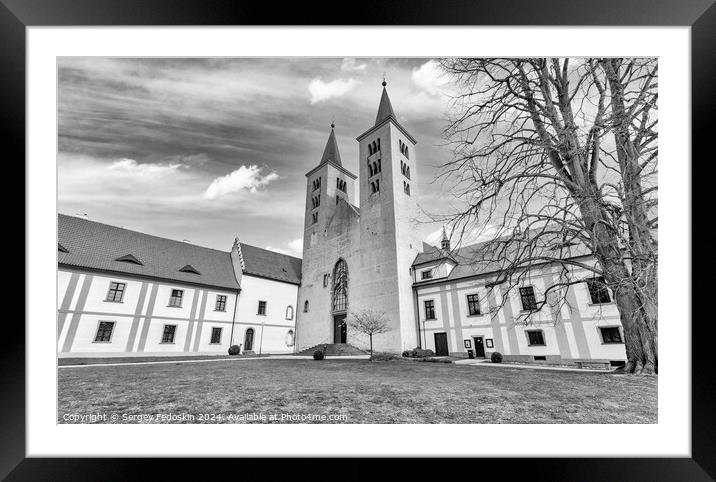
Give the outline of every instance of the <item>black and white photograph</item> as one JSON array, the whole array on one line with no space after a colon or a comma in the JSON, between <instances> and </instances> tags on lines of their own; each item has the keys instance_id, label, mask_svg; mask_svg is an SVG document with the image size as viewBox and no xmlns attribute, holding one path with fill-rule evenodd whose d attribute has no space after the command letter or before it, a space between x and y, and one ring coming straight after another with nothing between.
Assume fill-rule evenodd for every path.
<instances>
[{"instance_id":1,"label":"black and white photograph","mask_svg":"<svg viewBox=\"0 0 716 482\"><path fill-rule=\"evenodd\" d=\"M659 306L659 58L650 56L548 57L163 57L61 56L57 57L57 288L56 298L57 424L658 424Z\"/></svg>"}]
</instances>

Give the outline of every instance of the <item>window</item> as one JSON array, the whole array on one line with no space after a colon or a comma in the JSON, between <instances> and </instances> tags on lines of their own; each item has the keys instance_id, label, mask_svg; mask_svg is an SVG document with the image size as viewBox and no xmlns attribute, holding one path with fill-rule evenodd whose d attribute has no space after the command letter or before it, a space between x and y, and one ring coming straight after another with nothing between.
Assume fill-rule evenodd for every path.
<instances>
[{"instance_id":1,"label":"window","mask_svg":"<svg viewBox=\"0 0 716 482\"><path fill-rule=\"evenodd\" d=\"M123 295L126 287L126 283L110 282L110 284L106 299L105 301L112 302L123 302Z\"/></svg>"},{"instance_id":2,"label":"window","mask_svg":"<svg viewBox=\"0 0 716 482\"><path fill-rule=\"evenodd\" d=\"M173 289L170 296L169 305L167 306L174 307L181 307L182 305L183 294L183 290Z\"/></svg>"},{"instance_id":3,"label":"window","mask_svg":"<svg viewBox=\"0 0 716 482\"><path fill-rule=\"evenodd\" d=\"M161 343L174 343L176 329L176 325L164 325L164 329L163 331Z\"/></svg>"},{"instance_id":4,"label":"window","mask_svg":"<svg viewBox=\"0 0 716 482\"><path fill-rule=\"evenodd\" d=\"M348 272L346 260L339 259L334 267L333 276L332 305L332 311L337 312L346 311L347 307L347 280Z\"/></svg>"},{"instance_id":5,"label":"window","mask_svg":"<svg viewBox=\"0 0 716 482\"><path fill-rule=\"evenodd\" d=\"M309 311L309 301L305 299L303 312L306 313Z\"/></svg>"},{"instance_id":6,"label":"window","mask_svg":"<svg viewBox=\"0 0 716 482\"><path fill-rule=\"evenodd\" d=\"M531 346L544 346L545 344L543 330L532 330L530 331L526 331L528 339L528 344Z\"/></svg>"},{"instance_id":7,"label":"window","mask_svg":"<svg viewBox=\"0 0 716 482\"><path fill-rule=\"evenodd\" d=\"M226 310L226 304L227 296L225 295L217 295L215 305L215 311L220 311L222 312Z\"/></svg>"},{"instance_id":8,"label":"window","mask_svg":"<svg viewBox=\"0 0 716 482\"><path fill-rule=\"evenodd\" d=\"M428 320L432 320L436 319L435 314L434 300L426 300L425 302L424 300L425 312L425 319Z\"/></svg>"},{"instance_id":9,"label":"window","mask_svg":"<svg viewBox=\"0 0 716 482\"><path fill-rule=\"evenodd\" d=\"M432 270L421 271L421 279L423 280L430 279L433 277Z\"/></svg>"},{"instance_id":10,"label":"window","mask_svg":"<svg viewBox=\"0 0 716 482\"><path fill-rule=\"evenodd\" d=\"M313 181L312 186L314 191L321 188L321 177L319 177Z\"/></svg>"},{"instance_id":11,"label":"window","mask_svg":"<svg viewBox=\"0 0 716 482\"><path fill-rule=\"evenodd\" d=\"M100 321L97 330L94 342L111 342L111 338L113 330L115 323L106 321Z\"/></svg>"},{"instance_id":12,"label":"window","mask_svg":"<svg viewBox=\"0 0 716 482\"><path fill-rule=\"evenodd\" d=\"M410 185L406 182L404 180L404 193L410 196Z\"/></svg>"},{"instance_id":13,"label":"window","mask_svg":"<svg viewBox=\"0 0 716 482\"><path fill-rule=\"evenodd\" d=\"M607 344L610 343L621 343L623 342L619 328L620 327L604 327L600 329L603 343Z\"/></svg>"},{"instance_id":14,"label":"window","mask_svg":"<svg viewBox=\"0 0 716 482\"><path fill-rule=\"evenodd\" d=\"M597 304L610 303L611 301L609 290L606 285L603 277L596 277L586 281L590 296L592 304Z\"/></svg>"},{"instance_id":15,"label":"window","mask_svg":"<svg viewBox=\"0 0 716 482\"><path fill-rule=\"evenodd\" d=\"M266 315L266 308L267 302L265 301L259 301L258 304L258 310L257 314L260 315Z\"/></svg>"},{"instance_id":16,"label":"window","mask_svg":"<svg viewBox=\"0 0 716 482\"><path fill-rule=\"evenodd\" d=\"M480 315L480 308L478 296L477 294L471 294L466 296L467 298L469 315L473 316L476 315Z\"/></svg>"},{"instance_id":17,"label":"window","mask_svg":"<svg viewBox=\"0 0 716 482\"><path fill-rule=\"evenodd\" d=\"M213 344L220 344L221 342L222 327L213 327L211 333L211 339L210 343Z\"/></svg>"},{"instance_id":18,"label":"window","mask_svg":"<svg viewBox=\"0 0 716 482\"><path fill-rule=\"evenodd\" d=\"M316 212L312 214L312 224L316 224L318 221L318 212Z\"/></svg>"},{"instance_id":19,"label":"window","mask_svg":"<svg viewBox=\"0 0 716 482\"><path fill-rule=\"evenodd\" d=\"M368 163L369 175L369 177L372 177L374 174L372 165L369 161Z\"/></svg>"},{"instance_id":20,"label":"window","mask_svg":"<svg viewBox=\"0 0 716 482\"><path fill-rule=\"evenodd\" d=\"M294 310L292 306L290 305L288 305L286 309L286 320L293 320L294 314Z\"/></svg>"},{"instance_id":21,"label":"window","mask_svg":"<svg viewBox=\"0 0 716 482\"><path fill-rule=\"evenodd\" d=\"M294 346L295 339L294 330L288 330L286 337L286 344L289 348L290 347Z\"/></svg>"},{"instance_id":22,"label":"window","mask_svg":"<svg viewBox=\"0 0 716 482\"><path fill-rule=\"evenodd\" d=\"M527 286L519 289L523 310L528 311L537 311L537 304L534 293L534 290L532 286Z\"/></svg>"}]
</instances>

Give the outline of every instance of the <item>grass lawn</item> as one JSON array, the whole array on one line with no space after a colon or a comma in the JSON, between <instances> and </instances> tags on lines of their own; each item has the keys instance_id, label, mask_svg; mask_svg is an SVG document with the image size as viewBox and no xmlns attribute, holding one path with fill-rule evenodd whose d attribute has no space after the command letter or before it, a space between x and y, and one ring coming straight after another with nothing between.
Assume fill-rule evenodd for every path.
<instances>
[{"instance_id":1,"label":"grass lawn","mask_svg":"<svg viewBox=\"0 0 716 482\"><path fill-rule=\"evenodd\" d=\"M466 366L450 364L403 361L373 362L366 360L283 360L259 359L192 363L105 367L97 366L59 369L59 423L72 423L67 414L106 414L109 424L111 414L116 414L118 423L141 422L129 419L131 415L166 413L195 415L194 419L182 420L189 423L235 423L248 422L244 414L274 414L347 416L339 423L657 423L657 377L620 376L603 373L586 373ZM208 420L200 420L200 414L221 414ZM162 422L154 418L145 422ZM305 418L295 423L307 423Z\"/></svg>"}]
</instances>

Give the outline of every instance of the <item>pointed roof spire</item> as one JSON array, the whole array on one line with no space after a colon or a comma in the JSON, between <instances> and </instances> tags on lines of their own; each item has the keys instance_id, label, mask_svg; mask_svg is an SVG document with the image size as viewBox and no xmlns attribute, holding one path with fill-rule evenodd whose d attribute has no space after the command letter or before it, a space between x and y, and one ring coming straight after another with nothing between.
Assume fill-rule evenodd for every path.
<instances>
[{"instance_id":1,"label":"pointed roof spire","mask_svg":"<svg viewBox=\"0 0 716 482\"><path fill-rule=\"evenodd\" d=\"M397 120L390 101L386 88L387 83L384 75L382 84L383 88L378 111L375 124L376 126L388 118L391 117L396 120Z\"/></svg>"},{"instance_id":2,"label":"pointed roof spire","mask_svg":"<svg viewBox=\"0 0 716 482\"><path fill-rule=\"evenodd\" d=\"M335 123L336 122L332 121L331 126L331 131L326 145L319 165L329 161L340 166L342 166L340 155L334 129L335 127Z\"/></svg>"}]
</instances>

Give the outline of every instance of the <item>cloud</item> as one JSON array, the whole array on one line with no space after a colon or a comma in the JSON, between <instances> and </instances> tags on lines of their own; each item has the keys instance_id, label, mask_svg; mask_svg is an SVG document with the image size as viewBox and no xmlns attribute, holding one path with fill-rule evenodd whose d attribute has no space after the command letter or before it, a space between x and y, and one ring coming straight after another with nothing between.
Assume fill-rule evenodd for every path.
<instances>
[{"instance_id":1,"label":"cloud","mask_svg":"<svg viewBox=\"0 0 716 482\"><path fill-rule=\"evenodd\" d=\"M268 245L264 248L267 249L267 250L277 252L286 255L293 255L288 250L279 248L272 247L271 245Z\"/></svg>"},{"instance_id":2,"label":"cloud","mask_svg":"<svg viewBox=\"0 0 716 482\"><path fill-rule=\"evenodd\" d=\"M435 60L429 60L418 68L412 69L411 80L416 86L430 95L435 96L439 95L443 92L445 84L448 82L448 78L439 67L439 63Z\"/></svg>"},{"instance_id":3,"label":"cloud","mask_svg":"<svg viewBox=\"0 0 716 482\"><path fill-rule=\"evenodd\" d=\"M288 245L289 249L298 254L301 255L303 250L303 237L301 237L289 242Z\"/></svg>"},{"instance_id":4,"label":"cloud","mask_svg":"<svg viewBox=\"0 0 716 482\"><path fill-rule=\"evenodd\" d=\"M179 163L162 164L160 163L155 164L145 163L140 164L135 160L127 158L122 159L111 163L107 169L131 176L152 177L159 177L176 172L180 168L185 166Z\"/></svg>"},{"instance_id":5,"label":"cloud","mask_svg":"<svg viewBox=\"0 0 716 482\"><path fill-rule=\"evenodd\" d=\"M285 248L279 248L267 245L265 249L281 253L287 255L298 257L302 257L303 242L303 238L301 237L284 244Z\"/></svg>"},{"instance_id":6,"label":"cloud","mask_svg":"<svg viewBox=\"0 0 716 482\"><path fill-rule=\"evenodd\" d=\"M277 173L272 172L264 176L261 175L261 168L255 165L246 166L242 165L240 168L224 176L214 179L206 190L203 195L204 199L212 200L225 195L243 190L251 192L256 192L258 188L266 185L279 177Z\"/></svg>"},{"instance_id":7,"label":"cloud","mask_svg":"<svg viewBox=\"0 0 716 482\"><path fill-rule=\"evenodd\" d=\"M349 72L364 72L367 67L367 63L357 63L356 58L344 58L341 65L341 70Z\"/></svg>"},{"instance_id":8,"label":"cloud","mask_svg":"<svg viewBox=\"0 0 716 482\"><path fill-rule=\"evenodd\" d=\"M346 80L337 79L330 82L324 82L319 78L314 78L308 85L309 92L311 95L311 103L313 104L333 98L340 97L344 95L354 88L357 83L353 78Z\"/></svg>"}]
</instances>

